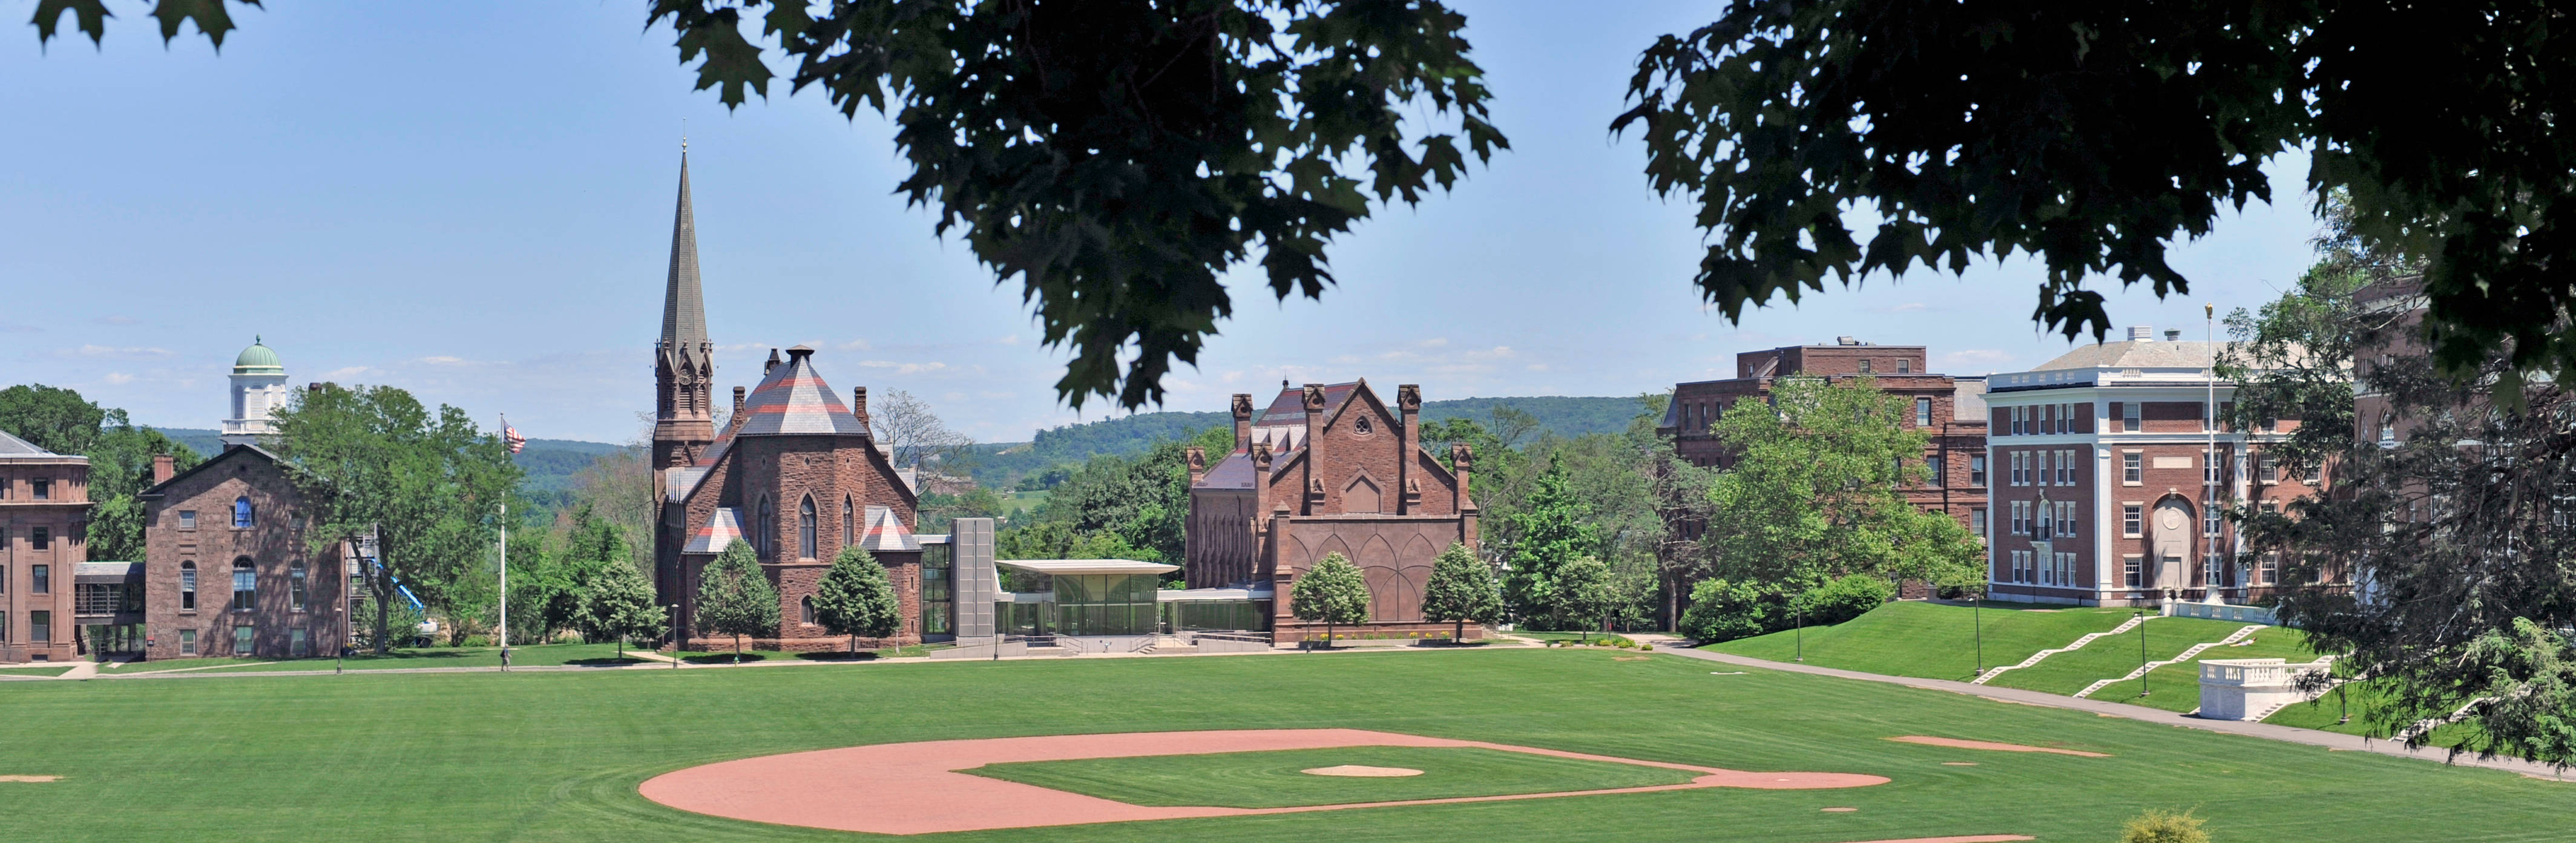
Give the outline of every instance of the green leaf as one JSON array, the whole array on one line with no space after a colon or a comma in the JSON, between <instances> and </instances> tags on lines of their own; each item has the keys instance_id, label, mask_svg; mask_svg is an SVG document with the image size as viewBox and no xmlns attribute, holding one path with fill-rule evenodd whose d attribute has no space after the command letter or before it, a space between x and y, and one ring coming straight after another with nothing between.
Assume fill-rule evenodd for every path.
<instances>
[{"instance_id":1,"label":"green leaf","mask_svg":"<svg viewBox=\"0 0 2576 843\"><path fill-rule=\"evenodd\" d=\"M102 43L106 18L113 17L106 9L104 0L38 0L31 23L38 29L40 46L48 42L57 35L60 18L64 13L75 14L77 28L93 40L94 45Z\"/></svg>"}]
</instances>

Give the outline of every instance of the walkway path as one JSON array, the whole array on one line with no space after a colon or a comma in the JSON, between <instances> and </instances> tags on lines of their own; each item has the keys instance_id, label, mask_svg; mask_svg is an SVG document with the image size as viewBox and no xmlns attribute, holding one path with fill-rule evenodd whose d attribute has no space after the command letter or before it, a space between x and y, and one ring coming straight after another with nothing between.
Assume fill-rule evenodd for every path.
<instances>
[{"instance_id":1,"label":"walkway path","mask_svg":"<svg viewBox=\"0 0 2576 843\"><path fill-rule=\"evenodd\" d=\"M2364 751L2399 757L2444 762L2449 752L2442 748L2410 749L2395 741L2369 739L2353 735L2254 722L2207 720L2153 708L2018 689L1976 685L1966 682L1883 675L1794 663L1784 663L1694 649L1658 648L1659 652L1730 665L1900 685L1972 695L1999 701L2073 710L2192 729L2272 739L2348 751ZM2480 759L2464 754L2446 763L2516 772L2537 778L2576 782L2568 770L2511 758Z\"/></svg>"},{"instance_id":2,"label":"walkway path","mask_svg":"<svg viewBox=\"0 0 2576 843\"><path fill-rule=\"evenodd\" d=\"M2194 644L2172 659L2145 663L2120 678L2098 680L2072 696L2079 698L2089 698L2092 694L2109 685L2142 677L2154 669L2168 665L2192 660L2204 651L2221 646L2230 646L2267 627L2259 624L2245 626L2218 642L2205 642Z\"/></svg>"},{"instance_id":3,"label":"walkway path","mask_svg":"<svg viewBox=\"0 0 2576 843\"><path fill-rule=\"evenodd\" d=\"M2065 647L2041 650L2018 664L1994 667L1974 679L1972 684L1985 685L2004 672L2031 667L2051 655L2078 650L2098 639L2127 632L2146 621L2149 616L2136 615L2117 627L2107 631L2085 634Z\"/></svg>"}]
</instances>

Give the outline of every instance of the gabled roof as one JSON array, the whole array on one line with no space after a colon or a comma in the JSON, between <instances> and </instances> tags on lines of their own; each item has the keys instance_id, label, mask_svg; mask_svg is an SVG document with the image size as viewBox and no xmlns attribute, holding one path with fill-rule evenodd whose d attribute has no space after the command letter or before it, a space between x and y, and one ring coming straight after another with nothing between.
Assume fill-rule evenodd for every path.
<instances>
[{"instance_id":1,"label":"gabled roof","mask_svg":"<svg viewBox=\"0 0 2576 843\"><path fill-rule=\"evenodd\" d=\"M177 473L169 480L155 485L139 493L138 496L155 496L163 494L163 490L196 474L207 471L236 457L261 459L273 464L283 462L278 456L257 445L228 445L224 451L213 457L204 460L188 470Z\"/></svg>"},{"instance_id":2,"label":"gabled roof","mask_svg":"<svg viewBox=\"0 0 2576 843\"><path fill-rule=\"evenodd\" d=\"M773 369L748 396L742 412L747 418L735 427L734 436L819 434L865 436L869 431L835 395L810 362L813 349L802 345L789 349L789 360Z\"/></svg>"},{"instance_id":3,"label":"gabled roof","mask_svg":"<svg viewBox=\"0 0 2576 843\"><path fill-rule=\"evenodd\" d=\"M721 507L716 509L707 522L699 527L680 552L688 554L719 554L736 541L744 539L744 531L733 508Z\"/></svg>"},{"instance_id":4,"label":"gabled roof","mask_svg":"<svg viewBox=\"0 0 2576 843\"><path fill-rule=\"evenodd\" d=\"M918 552L922 547L920 541L902 522L889 507L870 505L865 510L865 531L860 539L859 546L871 552Z\"/></svg>"},{"instance_id":5,"label":"gabled roof","mask_svg":"<svg viewBox=\"0 0 2576 843\"><path fill-rule=\"evenodd\" d=\"M1254 425L1296 422L1302 423L1305 413L1302 387L1284 387L1268 408L1255 418ZM1360 381L1324 385L1325 405L1323 411L1327 416L1339 409L1360 386Z\"/></svg>"},{"instance_id":6,"label":"gabled roof","mask_svg":"<svg viewBox=\"0 0 2576 843\"><path fill-rule=\"evenodd\" d=\"M2153 341L2137 340L2080 346L2030 371L2040 371L2089 368L2206 368L2214 351L2222 356L2235 343L2182 340Z\"/></svg>"},{"instance_id":7,"label":"gabled roof","mask_svg":"<svg viewBox=\"0 0 2576 843\"><path fill-rule=\"evenodd\" d=\"M0 459L13 458L59 460L63 459L86 460L85 457L57 454L34 445L5 431L0 431Z\"/></svg>"}]
</instances>

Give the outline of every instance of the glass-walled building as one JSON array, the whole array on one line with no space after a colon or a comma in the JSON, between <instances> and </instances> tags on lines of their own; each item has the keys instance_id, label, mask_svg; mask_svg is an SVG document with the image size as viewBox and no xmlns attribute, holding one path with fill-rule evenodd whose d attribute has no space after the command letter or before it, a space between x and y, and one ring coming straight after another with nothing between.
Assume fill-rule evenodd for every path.
<instances>
[{"instance_id":1,"label":"glass-walled building","mask_svg":"<svg viewBox=\"0 0 2576 843\"><path fill-rule=\"evenodd\" d=\"M1009 635L1146 636L1161 634L1158 596L1161 576L1179 566L1128 560L997 560L1002 589L995 602L996 630Z\"/></svg>"}]
</instances>

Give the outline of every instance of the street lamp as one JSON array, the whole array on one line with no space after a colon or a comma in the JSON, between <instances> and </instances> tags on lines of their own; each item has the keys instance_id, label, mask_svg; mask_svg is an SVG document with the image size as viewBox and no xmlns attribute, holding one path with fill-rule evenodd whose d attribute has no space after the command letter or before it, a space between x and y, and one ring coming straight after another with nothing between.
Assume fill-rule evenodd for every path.
<instances>
[{"instance_id":1,"label":"street lamp","mask_svg":"<svg viewBox=\"0 0 2576 843\"><path fill-rule=\"evenodd\" d=\"M1803 664L1803 610L1802 599L1792 599L1794 629L1793 636L1796 648L1796 661ZM1802 592L1799 598L1804 598Z\"/></svg>"},{"instance_id":2,"label":"street lamp","mask_svg":"<svg viewBox=\"0 0 2576 843\"><path fill-rule=\"evenodd\" d=\"M1976 644L1976 676L1981 677L1983 673L1982 658L1982 641L1981 608L1982 600L1985 595L1982 586L1978 592L1972 593L1972 627L1974 628Z\"/></svg>"},{"instance_id":3,"label":"street lamp","mask_svg":"<svg viewBox=\"0 0 2576 843\"><path fill-rule=\"evenodd\" d=\"M343 605L335 608L335 612L343 622L343 637L339 647L335 648L335 675L340 675L344 672L345 656L348 649L350 634L349 623L350 619L347 607Z\"/></svg>"},{"instance_id":4,"label":"street lamp","mask_svg":"<svg viewBox=\"0 0 2576 843\"><path fill-rule=\"evenodd\" d=\"M672 661L673 669L677 669L681 666L683 647L684 643L681 637L680 618L680 604L675 603L669 605L672 621L671 627L674 646Z\"/></svg>"}]
</instances>

